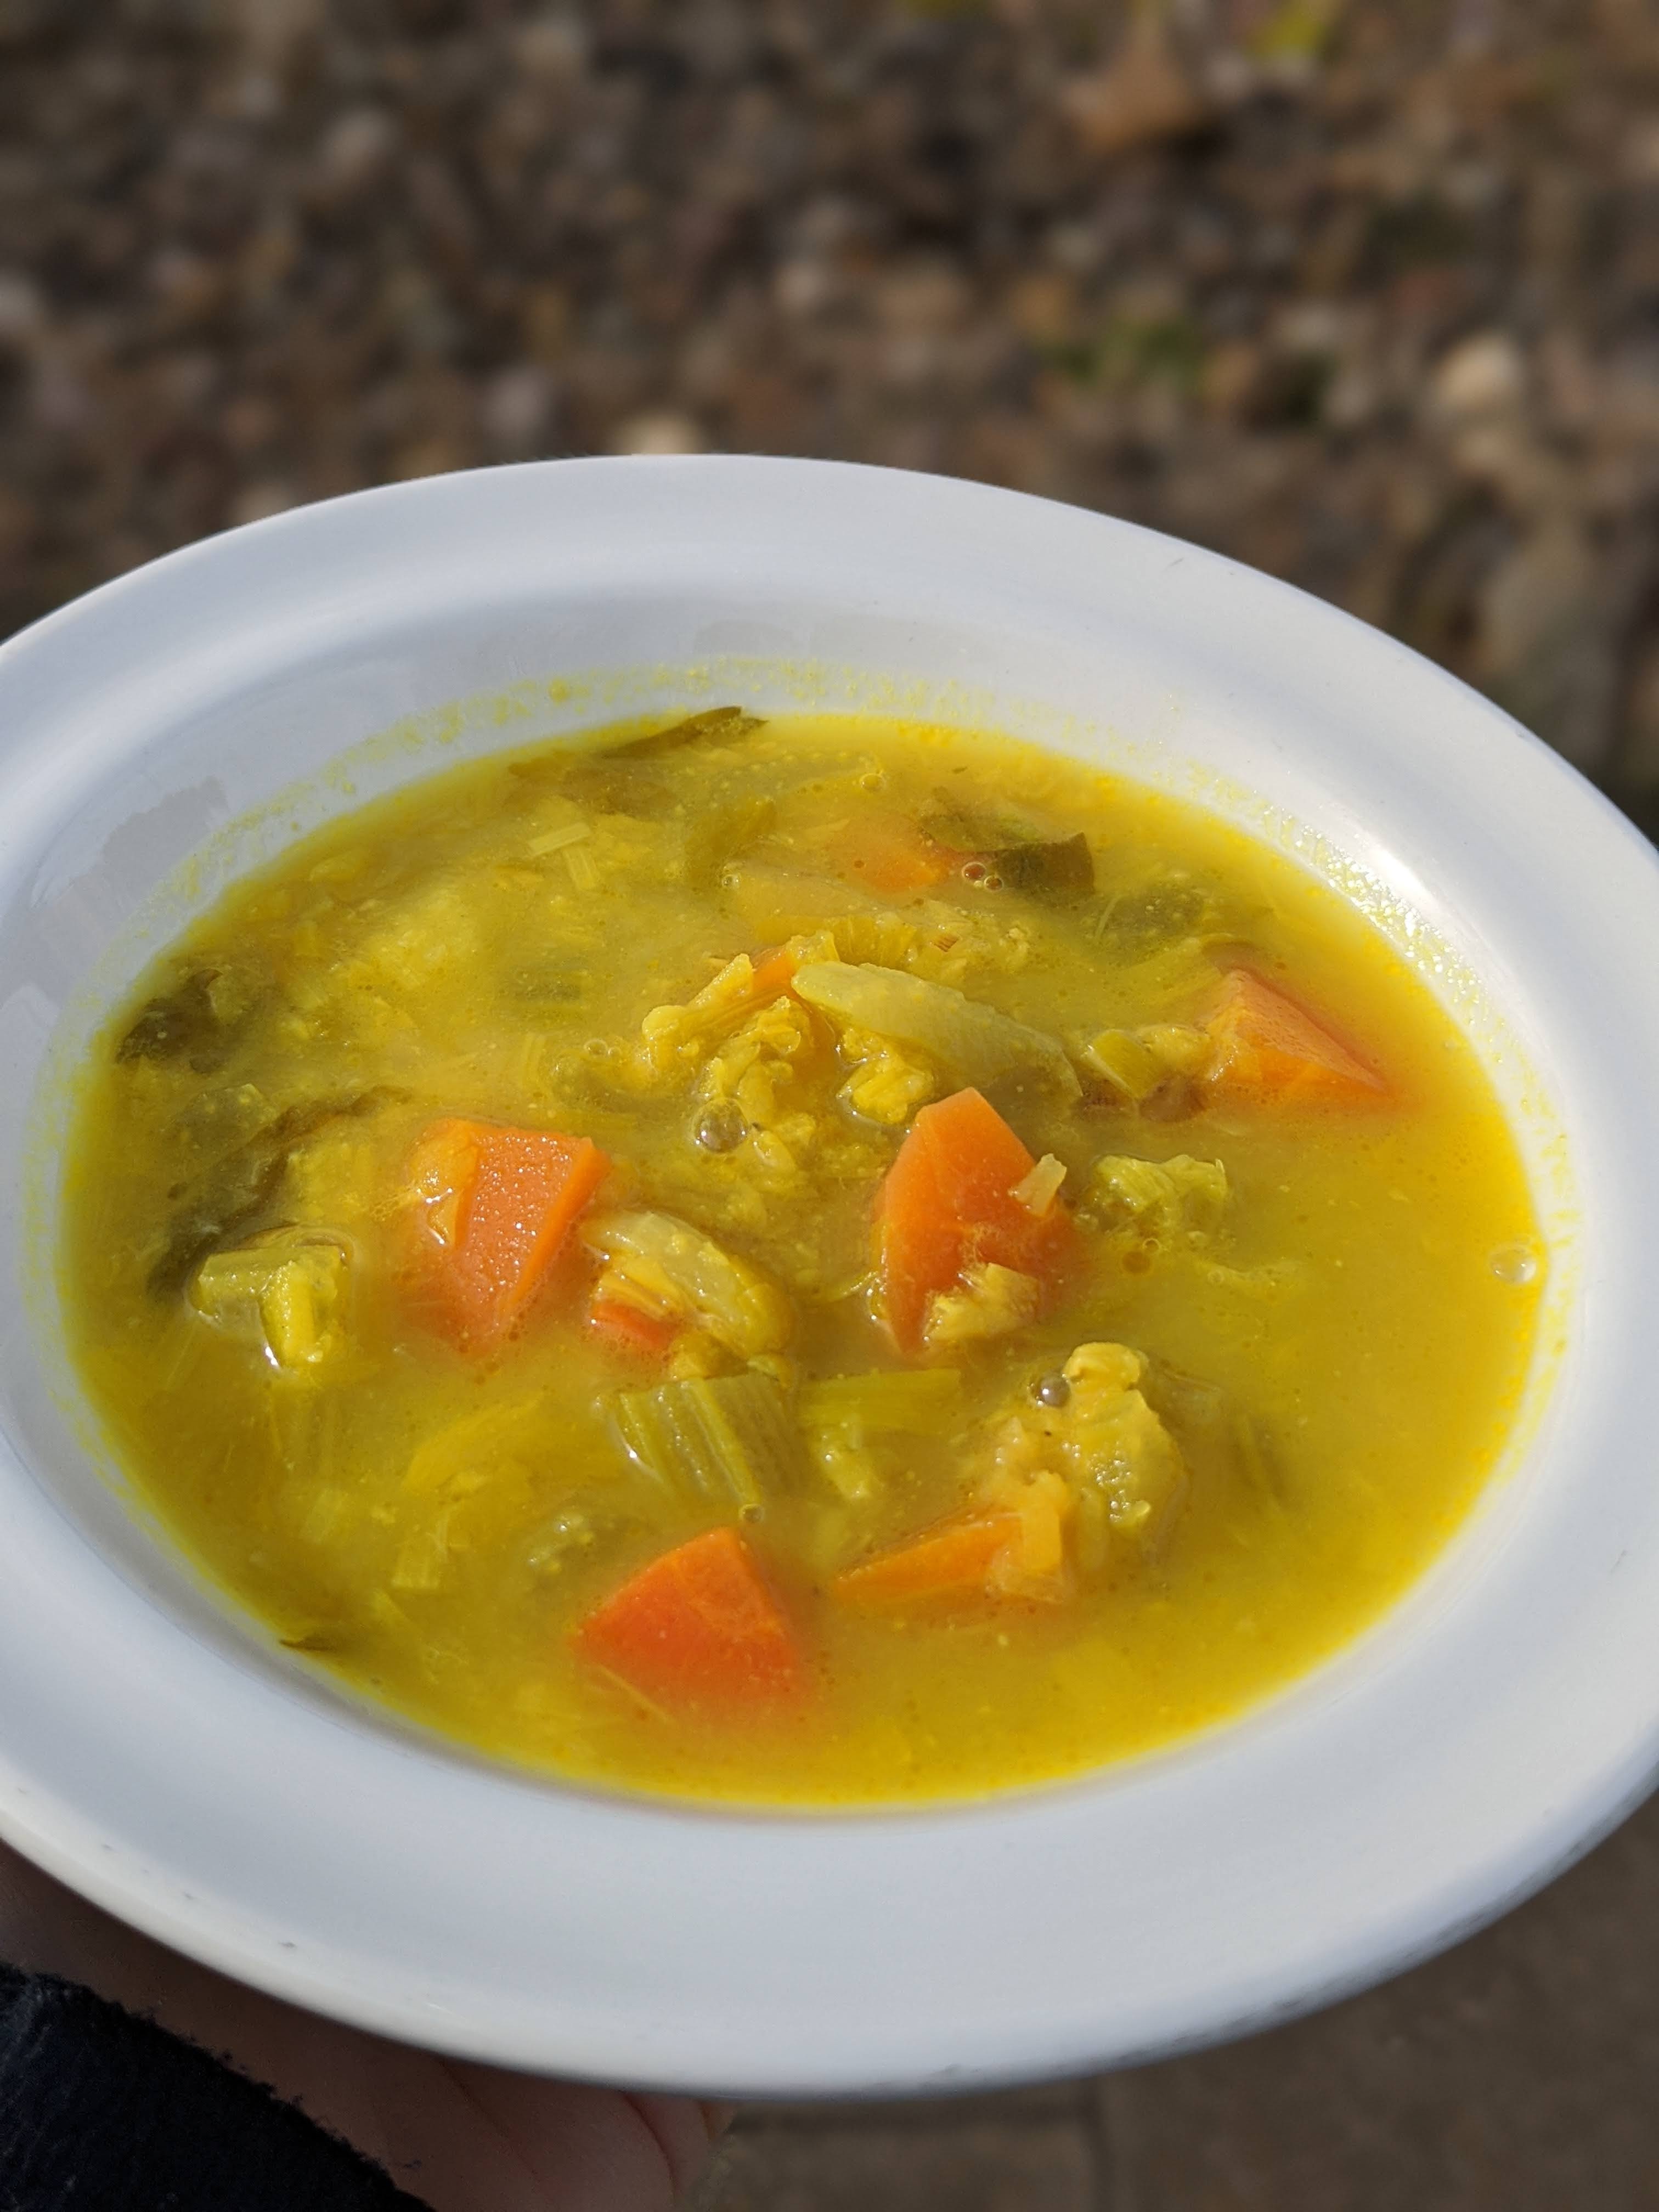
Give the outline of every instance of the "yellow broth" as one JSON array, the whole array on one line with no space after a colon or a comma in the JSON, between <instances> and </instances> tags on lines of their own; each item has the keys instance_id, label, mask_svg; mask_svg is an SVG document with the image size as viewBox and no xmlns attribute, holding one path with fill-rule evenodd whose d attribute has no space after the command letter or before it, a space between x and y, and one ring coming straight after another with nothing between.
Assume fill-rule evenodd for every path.
<instances>
[{"instance_id":1,"label":"yellow broth","mask_svg":"<svg viewBox=\"0 0 1659 2212\"><path fill-rule=\"evenodd\" d=\"M983 1792L1120 1759L1237 1713L1352 1638L1420 1574L1467 1513L1504 1443L1533 1346L1539 1235L1513 1138L1471 1047L1392 948L1343 902L1282 856L1194 809L994 736L863 717L714 718L655 745L629 728L460 767L333 823L227 894L154 968L97 1042L67 1152L62 1285L76 1358L118 1457L182 1547L295 1650L350 1686L473 1747L567 1778L708 1797L838 1804ZM651 1054L728 963L793 942L812 961L894 968L1060 1041L1080 1096L1023 1067L978 1086L1035 1158L1054 1158L1079 1257L1035 1318L900 1353L871 1275L877 1197L915 1112L963 1087L951 1056L904 1045L858 1110L873 1042L785 990L771 994L794 1056L769 1045L755 1004ZM1139 1354L1143 1398L1185 1470L1179 1510L1154 1541L1108 1540L1088 1571L932 1601L849 1603L848 1573L982 1504L995 1440L1082 1344ZM593 1139L611 1171L517 1325L489 1342L457 1342L410 1289L411 1167L424 1131L452 1116ZM644 1694L572 1642L580 1622L671 1547L723 1524L739 1528L799 1650L805 1688L786 1709L723 1710ZM621 1211L672 1216L750 1267L786 1301L788 1343L750 1360L697 1325L646 1353L592 1326L590 1224ZM680 1377L765 1374L801 1437L792 1474L746 1508L674 1492L623 1449L618 1400ZM1177 1060L1239 966L1283 986L1387 1085L1359 1097L1234 1096ZM908 1365L961 1376L955 1407L929 1435L811 1424L814 1383ZM275 1346L267 1309L203 1290L300 1230L322 1238L336 1304ZM1221 1164L1225 1199L1135 1213L1099 1161ZM1060 883L1024 882L1029 856L1068 844Z\"/></svg>"}]
</instances>

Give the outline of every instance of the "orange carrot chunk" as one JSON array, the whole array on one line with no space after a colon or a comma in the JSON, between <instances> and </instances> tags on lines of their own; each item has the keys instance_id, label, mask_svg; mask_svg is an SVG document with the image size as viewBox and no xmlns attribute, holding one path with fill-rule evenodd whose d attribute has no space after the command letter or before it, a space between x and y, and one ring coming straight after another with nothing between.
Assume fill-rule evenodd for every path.
<instances>
[{"instance_id":1,"label":"orange carrot chunk","mask_svg":"<svg viewBox=\"0 0 1659 2212\"><path fill-rule=\"evenodd\" d=\"M757 1005L768 1004L788 990L799 963L796 956L786 949L780 949L754 957L750 995Z\"/></svg>"},{"instance_id":2,"label":"orange carrot chunk","mask_svg":"<svg viewBox=\"0 0 1659 2212\"><path fill-rule=\"evenodd\" d=\"M1055 1205L1036 1214L1012 1195L1035 1164L1024 1145L978 1091L969 1088L919 1111L884 1183L877 1212L878 1263L887 1325L900 1349L911 1352L920 1347L928 1298L957 1285L969 1265L987 1261L1054 1282L1074 1250L1077 1233L1069 1216Z\"/></svg>"},{"instance_id":3,"label":"orange carrot chunk","mask_svg":"<svg viewBox=\"0 0 1659 2212\"><path fill-rule=\"evenodd\" d=\"M999 1554L1020 1538L1021 1521L1017 1513L1002 1511L957 1520L841 1573L830 1585L835 1595L845 1602L862 1607L896 1607L910 1603L961 1601L987 1594L988 1572Z\"/></svg>"},{"instance_id":4,"label":"orange carrot chunk","mask_svg":"<svg viewBox=\"0 0 1659 2212\"><path fill-rule=\"evenodd\" d=\"M416 1144L410 1164L410 1181L432 1306L441 1326L464 1345L487 1347L519 1322L542 1287L565 1239L608 1171L609 1160L588 1139L452 1117L429 1125Z\"/></svg>"},{"instance_id":5,"label":"orange carrot chunk","mask_svg":"<svg viewBox=\"0 0 1659 2212\"><path fill-rule=\"evenodd\" d=\"M801 1662L792 1630L763 1579L752 1552L736 1530L720 1527L653 1560L584 1620L574 1632L574 1647L583 1658L604 1667L657 1704L678 1711L696 1709L728 1715L788 1700L802 1686Z\"/></svg>"},{"instance_id":6,"label":"orange carrot chunk","mask_svg":"<svg viewBox=\"0 0 1659 2212\"><path fill-rule=\"evenodd\" d=\"M611 1298L596 1297L590 1301L586 1319L594 1334L613 1349L656 1361L666 1354L680 1330L677 1322L649 1314Z\"/></svg>"},{"instance_id":7,"label":"orange carrot chunk","mask_svg":"<svg viewBox=\"0 0 1659 2212\"><path fill-rule=\"evenodd\" d=\"M1206 1025L1217 1052L1206 1083L1212 1095L1260 1103L1339 1103L1383 1093L1388 1088L1381 1077L1290 996L1249 970L1240 969L1227 975L1219 1005Z\"/></svg>"},{"instance_id":8,"label":"orange carrot chunk","mask_svg":"<svg viewBox=\"0 0 1659 2212\"><path fill-rule=\"evenodd\" d=\"M848 823L829 848L835 870L848 880L883 894L893 895L921 890L939 882L960 864L959 857L937 844L915 823L895 813L871 811Z\"/></svg>"}]
</instances>

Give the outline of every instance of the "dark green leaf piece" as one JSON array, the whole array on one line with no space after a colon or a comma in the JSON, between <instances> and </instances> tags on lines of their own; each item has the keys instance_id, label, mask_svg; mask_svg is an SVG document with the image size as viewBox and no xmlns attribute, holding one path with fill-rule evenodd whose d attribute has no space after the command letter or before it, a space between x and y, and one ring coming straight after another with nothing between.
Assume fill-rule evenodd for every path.
<instances>
[{"instance_id":1,"label":"dark green leaf piece","mask_svg":"<svg viewBox=\"0 0 1659 2212\"><path fill-rule=\"evenodd\" d=\"M1213 902L1205 886L1191 878L1175 874L1120 894L1105 911L1097 931L1101 939L1130 958L1142 958L1196 932L1211 920Z\"/></svg>"},{"instance_id":2,"label":"dark green leaf piece","mask_svg":"<svg viewBox=\"0 0 1659 2212\"><path fill-rule=\"evenodd\" d=\"M163 1298L179 1293L201 1261L246 1230L256 1226L276 1202L294 1149L305 1139L332 1121L365 1115L398 1094L382 1086L348 1096L301 1102L285 1109L239 1146L214 1164L196 1183L175 1192L183 1200L169 1221L161 1248L145 1278L150 1294Z\"/></svg>"},{"instance_id":3,"label":"dark green leaf piece","mask_svg":"<svg viewBox=\"0 0 1659 2212\"><path fill-rule=\"evenodd\" d=\"M194 970L173 990L149 1001L118 1043L115 1056L118 1063L145 1060L169 1061L218 1044L222 1025L213 1003L210 989L216 970Z\"/></svg>"},{"instance_id":4,"label":"dark green leaf piece","mask_svg":"<svg viewBox=\"0 0 1659 2212\"><path fill-rule=\"evenodd\" d=\"M1079 832L1068 840L1025 842L986 852L984 857L1006 887L1038 896L1061 897L1087 896L1094 890L1093 861L1086 836Z\"/></svg>"},{"instance_id":5,"label":"dark green leaf piece","mask_svg":"<svg viewBox=\"0 0 1659 2212\"><path fill-rule=\"evenodd\" d=\"M980 855L1022 842L1026 833L1012 817L955 805L943 791L938 794L942 803L939 810L921 817L918 826L934 842L965 856Z\"/></svg>"},{"instance_id":6,"label":"dark green leaf piece","mask_svg":"<svg viewBox=\"0 0 1659 2212\"><path fill-rule=\"evenodd\" d=\"M726 863L735 859L770 831L776 819L776 805L771 799L750 795L700 816L687 830L684 854L687 884L698 890L713 889Z\"/></svg>"},{"instance_id":7,"label":"dark green leaf piece","mask_svg":"<svg viewBox=\"0 0 1659 2212\"><path fill-rule=\"evenodd\" d=\"M763 726L763 718L750 714L738 706L732 705L707 709L659 731L611 748L611 757L636 759L658 756L692 744L715 738L730 741Z\"/></svg>"}]
</instances>

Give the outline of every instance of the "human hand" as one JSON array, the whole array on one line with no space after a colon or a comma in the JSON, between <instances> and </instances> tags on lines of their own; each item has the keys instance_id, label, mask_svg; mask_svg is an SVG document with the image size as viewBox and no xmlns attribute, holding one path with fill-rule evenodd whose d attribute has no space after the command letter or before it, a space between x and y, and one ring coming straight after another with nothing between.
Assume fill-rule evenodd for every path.
<instances>
[{"instance_id":1,"label":"human hand","mask_svg":"<svg viewBox=\"0 0 1659 2212\"><path fill-rule=\"evenodd\" d=\"M49 1972L82 1984L229 2061L384 2166L401 2188L441 2212L668 2212L700 2171L727 2116L725 2109L686 2099L554 2081L424 2052L312 2014L198 1966L112 1918L0 1844L0 1958L32 1972Z\"/></svg>"}]
</instances>

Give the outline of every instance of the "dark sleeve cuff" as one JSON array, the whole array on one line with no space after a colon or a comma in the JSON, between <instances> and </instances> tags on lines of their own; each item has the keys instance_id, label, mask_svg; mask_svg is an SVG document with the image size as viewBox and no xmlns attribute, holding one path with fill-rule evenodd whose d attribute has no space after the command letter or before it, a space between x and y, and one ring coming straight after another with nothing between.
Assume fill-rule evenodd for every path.
<instances>
[{"instance_id":1,"label":"dark sleeve cuff","mask_svg":"<svg viewBox=\"0 0 1659 2212\"><path fill-rule=\"evenodd\" d=\"M430 2212L376 2166L293 2106L194 2045L76 1984L0 1966L0 2212Z\"/></svg>"}]
</instances>

